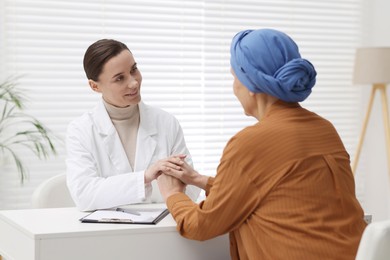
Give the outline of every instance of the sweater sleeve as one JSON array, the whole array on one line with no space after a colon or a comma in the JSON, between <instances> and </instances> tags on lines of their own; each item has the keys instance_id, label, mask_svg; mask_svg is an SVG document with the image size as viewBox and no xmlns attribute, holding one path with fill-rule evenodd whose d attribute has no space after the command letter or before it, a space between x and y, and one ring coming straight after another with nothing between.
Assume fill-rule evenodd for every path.
<instances>
[{"instance_id":1,"label":"sweater sleeve","mask_svg":"<svg viewBox=\"0 0 390 260\"><path fill-rule=\"evenodd\" d=\"M212 187L214 182L214 178L213 177L209 177L207 182L205 190L206 192L206 196L208 196L210 192L211 187Z\"/></svg>"},{"instance_id":2,"label":"sweater sleeve","mask_svg":"<svg viewBox=\"0 0 390 260\"><path fill-rule=\"evenodd\" d=\"M242 168L233 162L225 161L219 165L217 174L215 178L210 178L206 187L210 187L207 198L199 204L193 203L185 194L181 193L170 196L167 201L167 205L173 217L177 223L177 230L186 238L197 240L206 240L224 234L233 230L242 224L252 213L259 203L259 198L256 187L248 177L243 176Z\"/></svg>"}]
</instances>

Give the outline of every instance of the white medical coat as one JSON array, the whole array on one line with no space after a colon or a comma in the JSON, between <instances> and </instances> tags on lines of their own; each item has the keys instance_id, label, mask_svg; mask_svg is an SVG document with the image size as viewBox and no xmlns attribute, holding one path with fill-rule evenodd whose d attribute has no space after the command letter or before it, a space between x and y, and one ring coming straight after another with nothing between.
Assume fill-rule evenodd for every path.
<instances>
[{"instance_id":1,"label":"white medical coat","mask_svg":"<svg viewBox=\"0 0 390 260\"><path fill-rule=\"evenodd\" d=\"M155 180L151 184L145 185L144 180L144 171L152 164L161 159L177 154L187 154L187 162L192 163L188 150L186 146L182 129L176 118L170 114L160 109L146 105L142 102L139 103L140 121L137 138L134 171L131 167L118 134L104 106L102 100L93 110L84 114L70 123L68 127L66 140L67 150L66 168L67 174L67 184L71 195L78 209L84 211L116 207L122 205L137 203L163 202L162 198ZM192 186L188 186L185 191L194 201L200 193L200 188Z\"/></svg>"}]
</instances>

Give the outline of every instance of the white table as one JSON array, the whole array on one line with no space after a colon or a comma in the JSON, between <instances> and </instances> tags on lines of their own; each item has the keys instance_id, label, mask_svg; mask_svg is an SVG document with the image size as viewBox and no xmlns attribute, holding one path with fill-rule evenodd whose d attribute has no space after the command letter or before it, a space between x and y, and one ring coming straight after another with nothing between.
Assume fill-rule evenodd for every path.
<instances>
[{"instance_id":1,"label":"white table","mask_svg":"<svg viewBox=\"0 0 390 260\"><path fill-rule=\"evenodd\" d=\"M215 260L222 259L230 259L228 236L226 235L202 242L189 240L180 236L176 230L176 224L171 215L167 216L156 225L110 224L100 224L82 223L78 220L87 213L80 212L75 208L54 208L48 209L4 210L0 212L0 255L6 260L75 260L79 259L86 260L115 260L130 259L173 260L178 259L190 260L211 259Z\"/></svg>"}]
</instances>

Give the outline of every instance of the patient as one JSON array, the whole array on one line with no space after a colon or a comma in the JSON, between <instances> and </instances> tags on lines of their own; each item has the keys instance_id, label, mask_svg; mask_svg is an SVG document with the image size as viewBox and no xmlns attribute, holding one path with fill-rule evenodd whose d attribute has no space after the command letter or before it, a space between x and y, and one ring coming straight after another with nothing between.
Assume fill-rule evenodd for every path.
<instances>
[{"instance_id":1,"label":"patient","mask_svg":"<svg viewBox=\"0 0 390 260\"><path fill-rule=\"evenodd\" d=\"M334 126L324 118L302 107L299 103L309 96L316 80L316 70L308 60L301 58L297 45L289 36L282 32L270 29L240 31L233 39L231 45L231 72L233 76L233 92L240 102L246 114L257 119L257 123L244 129L231 138L224 150L215 178L201 175L179 157L170 159L182 170L171 168L158 177L158 185L169 209L177 224L177 230L186 238L198 240L206 240L229 232L231 255L232 259L286 259L292 260L335 259L354 259L362 233L366 226L363 216L363 211L355 195L355 185L350 166L349 156ZM192 184L205 190L207 198L197 205L183 192L184 184Z\"/></svg>"}]
</instances>

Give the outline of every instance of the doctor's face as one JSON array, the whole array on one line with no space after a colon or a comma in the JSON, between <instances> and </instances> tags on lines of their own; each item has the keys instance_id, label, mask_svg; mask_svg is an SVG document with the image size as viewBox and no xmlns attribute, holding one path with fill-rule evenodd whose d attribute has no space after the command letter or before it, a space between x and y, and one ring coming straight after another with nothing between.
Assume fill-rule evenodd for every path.
<instances>
[{"instance_id":1,"label":"doctor's face","mask_svg":"<svg viewBox=\"0 0 390 260\"><path fill-rule=\"evenodd\" d=\"M97 81L89 80L89 83L92 89L97 92L102 93L103 99L110 104L119 107L125 107L138 104L141 100L140 89L142 80L142 76L137 67L137 65L131 52L127 50L124 50L109 60L104 64L102 72L99 76Z\"/></svg>"}]
</instances>

